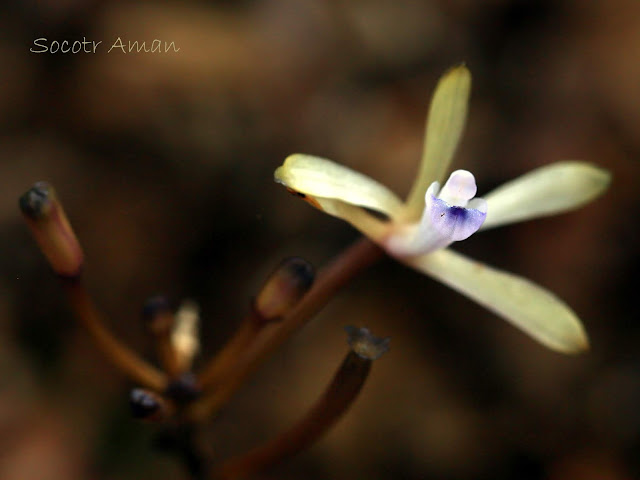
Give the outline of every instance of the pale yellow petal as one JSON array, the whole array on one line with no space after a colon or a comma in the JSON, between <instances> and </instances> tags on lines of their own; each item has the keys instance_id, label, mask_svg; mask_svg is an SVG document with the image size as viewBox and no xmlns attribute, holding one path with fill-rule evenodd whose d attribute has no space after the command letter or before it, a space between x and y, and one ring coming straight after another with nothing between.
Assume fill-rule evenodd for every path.
<instances>
[{"instance_id":1,"label":"pale yellow petal","mask_svg":"<svg viewBox=\"0 0 640 480\"><path fill-rule=\"evenodd\" d=\"M607 189L611 178L610 172L587 163L574 161L564 161L538 168L499 187L483 197L487 201L488 207L487 217L482 227L484 229L534 218L557 214L575 209L589 202L603 193Z\"/></svg>"},{"instance_id":2,"label":"pale yellow petal","mask_svg":"<svg viewBox=\"0 0 640 480\"><path fill-rule=\"evenodd\" d=\"M382 213L392 218L396 216L403 207L401 200L387 188L369 177L327 159L301 154L295 154L288 157L282 166L277 169L274 174L275 180L291 190L311 197L338 200L350 204L368 208Z\"/></svg>"},{"instance_id":3,"label":"pale yellow petal","mask_svg":"<svg viewBox=\"0 0 640 480\"><path fill-rule=\"evenodd\" d=\"M469 259L455 252L445 249L420 257L404 260L408 265L433 277L469 297L507 320L549 348L564 353L577 353L588 349L588 339L582 324L574 312L561 300L552 293L526 279L493 268L481 263Z\"/></svg>"},{"instance_id":4,"label":"pale yellow petal","mask_svg":"<svg viewBox=\"0 0 640 480\"><path fill-rule=\"evenodd\" d=\"M361 208L357 206L349 204L336 200L320 198L315 198L316 202L318 203L322 210L329 214L346 221L352 225L363 234L376 243L381 244L389 233L391 228L390 222L380 220Z\"/></svg>"},{"instance_id":5,"label":"pale yellow petal","mask_svg":"<svg viewBox=\"0 0 640 480\"><path fill-rule=\"evenodd\" d=\"M427 189L432 182L437 181L442 182L449 169L452 159L461 137L465 125L471 86L471 74L465 66L461 65L450 70L440 79L432 98L427 119L424 149L418 174L407 200L411 219L420 218L424 205L424 196Z\"/></svg>"}]
</instances>

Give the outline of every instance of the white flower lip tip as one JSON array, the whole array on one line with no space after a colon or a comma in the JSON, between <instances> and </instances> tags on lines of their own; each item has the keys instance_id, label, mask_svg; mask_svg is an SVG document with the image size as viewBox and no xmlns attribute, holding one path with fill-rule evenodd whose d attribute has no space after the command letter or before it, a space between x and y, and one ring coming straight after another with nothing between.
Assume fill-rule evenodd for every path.
<instances>
[{"instance_id":1,"label":"white flower lip tip","mask_svg":"<svg viewBox=\"0 0 640 480\"><path fill-rule=\"evenodd\" d=\"M381 338L375 336L366 328L360 328L352 326L346 326L345 330L348 336L348 344L359 357L374 361L389 350L390 337Z\"/></svg>"},{"instance_id":2,"label":"white flower lip tip","mask_svg":"<svg viewBox=\"0 0 640 480\"><path fill-rule=\"evenodd\" d=\"M457 170L452 173L439 193L438 197L452 205L459 206L466 206L466 203L474 197L477 192L477 188L473 174L466 170Z\"/></svg>"}]
</instances>

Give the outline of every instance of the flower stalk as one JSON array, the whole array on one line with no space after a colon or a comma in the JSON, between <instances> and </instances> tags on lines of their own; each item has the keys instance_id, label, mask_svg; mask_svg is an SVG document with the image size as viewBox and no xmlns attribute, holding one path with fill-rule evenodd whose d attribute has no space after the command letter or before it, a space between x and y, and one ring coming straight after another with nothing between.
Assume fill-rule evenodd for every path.
<instances>
[{"instance_id":1,"label":"flower stalk","mask_svg":"<svg viewBox=\"0 0 640 480\"><path fill-rule=\"evenodd\" d=\"M359 329L352 327L347 327L351 349L344 359L325 392L300 420L290 428L266 443L238 456L224 462L214 470L212 476L213 480L241 480L271 468L310 446L322 436L330 427L334 425L352 404L358 395L370 373L372 362L388 350L389 339L380 339L371 335L367 329Z\"/></svg>"},{"instance_id":2,"label":"flower stalk","mask_svg":"<svg viewBox=\"0 0 640 480\"><path fill-rule=\"evenodd\" d=\"M135 352L118 340L105 325L102 315L95 306L80 279L67 279L63 278L62 283L70 305L73 310L78 321L82 324L92 337L95 343L115 366L132 379L144 386L160 392L166 388L168 380L167 375L147 362Z\"/></svg>"}]
</instances>

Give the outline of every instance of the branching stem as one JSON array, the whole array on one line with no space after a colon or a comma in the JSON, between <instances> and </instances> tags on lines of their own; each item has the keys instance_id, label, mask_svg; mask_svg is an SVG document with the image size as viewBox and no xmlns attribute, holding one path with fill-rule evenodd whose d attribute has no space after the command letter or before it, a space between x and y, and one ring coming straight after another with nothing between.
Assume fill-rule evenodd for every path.
<instances>
[{"instance_id":1,"label":"branching stem","mask_svg":"<svg viewBox=\"0 0 640 480\"><path fill-rule=\"evenodd\" d=\"M68 278L62 277L62 282L70 304L80 322L88 331L97 345L111 362L131 378L148 388L161 392L167 387L167 376L162 372L144 360L128 347L119 341L107 328L102 320L101 316L83 285L79 277Z\"/></svg>"},{"instance_id":2,"label":"branching stem","mask_svg":"<svg viewBox=\"0 0 640 480\"><path fill-rule=\"evenodd\" d=\"M292 311L279 322L264 330L251 349L243 355L239 355L226 372L218 378L218 383L212 391L193 404L189 410L189 417L194 421L201 421L213 414L228 401L228 400L243 383L247 376L254 372L266 357L279 347L300 327L321 309L334 294L360 272L383 256L383 251L369 239L363 238L345 250L320 272L313 286Z\"/></svg>"}]
</instances>

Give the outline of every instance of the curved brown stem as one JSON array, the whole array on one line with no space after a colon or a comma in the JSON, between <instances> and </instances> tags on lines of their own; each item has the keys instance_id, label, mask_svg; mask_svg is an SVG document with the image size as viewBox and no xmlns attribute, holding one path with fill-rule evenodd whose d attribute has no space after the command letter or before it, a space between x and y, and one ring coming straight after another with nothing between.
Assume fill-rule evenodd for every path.
<instances>
[{"instance_id":1,"label":"curved brown stem","mask_svg":"<svg viewBox=\"0 0 640 480\"><path fill-rule=\"evenodd\" d=\"M161 391L167 386L167 376L151 365L122 343L106 328L98 311L84 287L81 280L84 254L61 203L58 199L52 186L45 182L38 182L18 199L20 208L35 240L54 272L61 278L70 303L78 318L92 336L98 346L116 366L131 377L149 388Z\"/></svg>"},{"instance_id":2,"label":"curved brown stem","mask_svg":"<svg viewBox=\"0 0 640 480\"><path fill-rule=\"evenodd\" d=\"M310 446L336 422L352 403L360 391L370 371L372 360L366 359L351 351L346 357L331 383L323 395L302 419L290 429L263 445L255 448L244 454L226 461L213 471L212 478L216 480L240 480L274 466Z\"/></svg>"},{"instance_id":3,"label":"curved brown stem","mask_svg":"<svg viewBox=\"0 0 640 480\"><path fill-rule=\"evenodd\" d=\"M116 338L106 327L101 319L101 315L95 306L83 285L78 277L68 278L63 277L62 281L70 304L78 319L92 336L96 344L105 354L110 361L126 374L146 387L158 391L163 391L167 385L167 376L162 372L148 363Z\"/></svg>"},{"instance_id":4,"label":"curved brown stem","mask_svg":"<svg viewBox=\"0 0 640 480\"><path fill-rule=\"evenodd\" d=\"M247 347L251 345L265 325L255 320L255 314L252 310L241 322L235 333L216 355L210 360L198 374L198 383L203 390L209 387L218 384L225 376L228 371L233 369L237 359L243 355Z\"/></svg>"}]
</instances>

